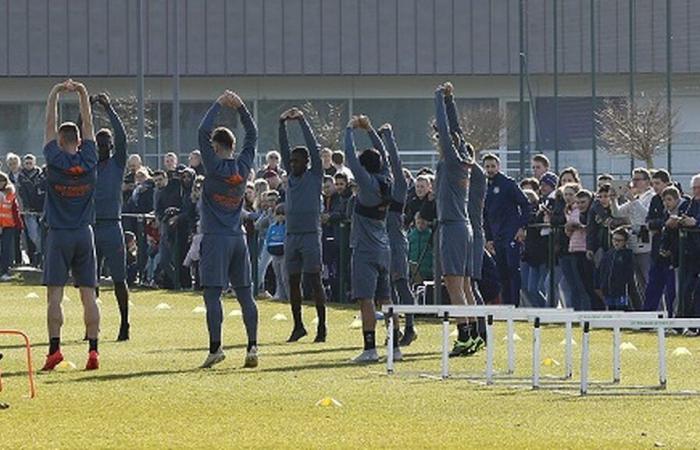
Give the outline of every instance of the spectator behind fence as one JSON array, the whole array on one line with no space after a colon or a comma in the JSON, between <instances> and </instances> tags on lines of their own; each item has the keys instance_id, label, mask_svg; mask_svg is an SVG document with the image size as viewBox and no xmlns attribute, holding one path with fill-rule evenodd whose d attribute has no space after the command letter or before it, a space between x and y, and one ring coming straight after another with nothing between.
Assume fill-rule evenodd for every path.
<instances>
[{"instance_id":1,"label":"spectator behind fence","mask_svg":"<svg viewBox=\"0 0 700 450\"><path fill-rule=\"evenodd\" d=\"M544 175L549 172L550 166L550 162L548 158L543 154L538 154L532 157L532 163L531 167L533 176L536 180L541 181Z\"/></svg>"},{"instance_id":2,"label":"spectator behind fence","mask_svg":"<svg viewBox=\"0 0 700 450\"><path fill-rule=\"evenodd\" d=\"M612 190L611 195L612 199L611 208L613 217L627 219L631 225L631 232L629 244L635 255L635 288L631 293L631 308L639 311L643 306L649 271L651 264L651 240L646 221L651 201L655 194L651 186L651 179L649 171L644 168L637 168L633 170L631 188L626 191L626 203L620 204L616 190Z\"/></svg>"},{"instance_id":3,"label":"spectator behind fence","mask_svg":"<svg viewBox=\"0 0 700 450\"><path fill-rule=\"evenodd\" d=\"M700 292L698 292L700 271L700 233L698 232L700 229L700 174L696 174L691 181L692 195L692 199L686 203L687 207L682 210L680 218L678 220L678 225L688 231L687 237L684 246L684 273L682 274L683 284L681 287L682 305L679 305L679 317L700 317ZM698 330L692 330L691 335L698 335Z\"/></svg>"},{"instance_id":4,"label":"spectator behind fence","mask_svg":"<svg viewBox=\"0 0 700 450\"><path fill-rule=\"evenodd\" d=\"M521 270L522 288L529 303L533 307L541 308L546 306L547 300L545 296L545 280L547 272L548 245L546 236L542 234L544 219L544 212L539 208L540 200L535 190L525 188L524 192L531 206L528 212L528 225L523 249Z\"/></svg>"},{"instance_id":5,"label":"spectator behind fence","mask_svg":"<svg viewBox=\"0 0 700 450\"><path fill-rule=\"evenodd\" d=\"M409 263L411 270L411 284L419 284L424 281L431 281L433 278L433 234L428 221L421 217L420 213L416 212L414 217L415 227L410 230L407 237L409 245Z\"/></svg>"},{"instance_id":6,"label":"spectator behind fence","mask_svg":"<svg viewBox=\"0 0 700 450\"><path fill-rule=\"evenodd\" d=\"M269 171L275 172L280 178L280 181L285 173L284 169L280 165L281 161L281 157L279 152L275 150L270 150L266 155L266 165L258 170L256 173L255 178L265 178L265 174Z\"/></svg>"},{"instance_id":7,"label":"spectator behind fence","mask_svg":"<svg viewBox=\"0 0 700 450\"><path fill-rule=\"evenodd\" d=\"M660 254L661 239L666 213L663 201L662 194L665 189L672 185L670 174L666 170L660 169L653 172L651 183L655 194L651 200L646 220L646 224L651 234L651 265L648 273L643 310L656 312L663 296L665 305L673 304L676 296L676 284L675 275L669 259L663 258Z\"/></svg>"},{"instance_id":8,"label":"spectator behind fence","mask_svg":"<svg viewBox=\"0 0 700 450\"><path fill-rule=\"evenodd\" d=\"M622 227L615 229L612 233L612 248L608 249L604 255L597 273L597 286L604 299L605 304L609 310L627 310L629 307L629 293L634 285L634 255L632 250L628 248L628 243L630 234L627 229Z\"/></svg>"},{"instance_id":9,"label":"spectator behind fence","mask_svg":"<svg viewBox=\"0 0 700 450\"><path fill-rule=\"evenodd\" d=\"M159 244L160 266L160 271L163 277L161 286L170 289L174 288L175 278L175 268L173 264L172 254L174 247L176 235L174 228L170 225L170 220L178 214L182 205L182 201L179 183L172 182L164 171L160 170L155 172L153 176L156 188L155 199L155 213L159 229L160 237Z\"/></svg>"},{"instance_id":10,"label":"spectator behind fence","mask_svg":"<svg viewBox=\"0 0 700 450\"><path fill-rule=\"evenodd\" d=\"M432 184L430 175L419 175L416 179L413 191L409 193L406 203L404 218L404 225L407 229L414 225L415 215L420 211L428 196L432 191Z\"/></svg>"},{"instance_id":11,"label":"spectator behind fence","mask_svg":"<svg viewBox=\"0 0 700 450\"><path fill-rule=\"evenodd\" d=\"M332 152L329 148L325 147L320 151L320 156L324 173L324 175L333 176L338 172L333 164L332 157Z\"/></svg>"},{"instance_id":12,"label":"spectator behind fence","mask_svg":"<svg viewBox=\"0 0 700 450\"><path fill-rule=\"evenodd\" d=\"M8 175L0 171L0 281L11 281L10 270L15 260L15 240L18 232L22 228L15 188Z\"/></svg>"},{"instance_id":13,"label":"spectator behind fence","mask_svg":"<svg viewBox=\"0 0 700 450\"><path fill-rule=\"evenodd\" d=\"M190 152L188 159L189 168L194 170L197 176L204 175L205 169L202 163L202 158L200 150L195 149Z\"/></svg>"},{"instance_id":14,"label":"spectator behind fence","mask_svg":"<svg viewBox=\"0 0 700 450\"><path fill-rule=\"evenodd\" d=\"M341 151L334 151L331 156L333 165L336 169L336 173L343 173L347 176L348 180L355 180L352 171L345 164L345 154Z\"/></svg>"},{"instance_id":15,"label":"spectator behind fence","mask_svg":"<svg viewBox=\"0 0 700 450\"><path fill-rule=\"evenodd\" d=\"M274 209L274 219L268 229L265 241L267 252L271 255L272 261L272 266L275 277L275 293L272 299L285 301L289 299L289 282L284 255L285 251L284 246L286 234L285 212L283 204L279 204Z\"/></svg>"},{"instance_id":16,"label":"spectator behind fence","mask_svg":"<svg viewBox=\"0 0 700 450\"><path fill-rule=\"evenodd\" d=\"M38 167L36 167L36 157L32 154L26 154L23 158L23 166L17 178L16 188L19 199L21 212L24 213L23 217L25 236L26 248L31 264L36 267L40 267L42 258L42 227L40 221L40 217L43 212L45 197L46 182L44 172Z\"/></svg>"}]
</instances>

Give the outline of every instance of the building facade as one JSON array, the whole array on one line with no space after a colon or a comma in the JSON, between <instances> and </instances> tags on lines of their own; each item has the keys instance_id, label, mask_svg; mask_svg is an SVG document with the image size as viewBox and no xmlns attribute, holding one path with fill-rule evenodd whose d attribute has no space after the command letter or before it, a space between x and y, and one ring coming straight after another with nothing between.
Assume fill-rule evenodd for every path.
<instances>
[{"instance_id":1,"label":"building facade","mask_svg":"<svg viewBox=\"0 0 700 450\"><path fill-rule=\"evenodd\" d=\"M158 165L159 155L172 150L184 154L196 146L196 128L208 104L224 88L236 89L253 107L261 133L259 153L275 147L277 115L285 108L308 101L321 112L336 104L344 110L344 121L350 114L367 113L376 122L393 122L404 157L413 166L428 164L434 159L428 124L433 115L432 94L435 86L448 79L454 82L463 109L484 106L500 109L507 119L498 150L508 155L509 169L519 170L519 153L541 151L557 158L560 168L575 164L591 182L595 172L628 173L629 158L609 156L598 142L596 167L592 159L593 113L592 86L595 81L597 100L633 96L637 99L666 97L670 80L672 108L680 113L672 144L672 170L684 178L697 170L696 153L700 146L700 82L700 2L685 0L395 0L55 0L0 0L0 152L41 152L45 97L52 83L67 77L84 80L92 92L104 90L120 98L136 95L139 69L143 70L148 129L143 151L150 165ZM66 98L61 107L62 120L73 120L78 111L74 98ZM521 85L527 115L523 146L519 127ZM667 165L665 147L659 151L657 166ZM173 102L180 106L179 120L173 120Z\"/></svg>"}]
</instances>

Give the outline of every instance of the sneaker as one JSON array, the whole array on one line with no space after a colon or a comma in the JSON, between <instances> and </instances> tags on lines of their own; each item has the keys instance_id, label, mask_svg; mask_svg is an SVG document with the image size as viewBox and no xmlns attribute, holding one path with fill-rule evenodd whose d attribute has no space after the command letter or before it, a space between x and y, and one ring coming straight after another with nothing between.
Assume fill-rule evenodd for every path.
<instances>
[{"instance_id":1,"label":"sneaker","mask_svg":"<svg viewBox=\"0 0 700 450\"><path fill-rule=\"evenodd\" d=\"M369 350L365 350L357 356L351 360L352 363L359 364L375 363L379 361L379 357L377 353L376 349L371 349Z\"/></svg>"},{"instance_id":2,"label":"sneaker","mask_svg":"<svg viewBox=\"0 0 700 450\"><path fill-rule=\"evenodd\" d=\"M403 334L400 330L398 333L398 338L399 342L401 342L403 338ZM388 333L386 338L384 342L384 346L387 346L388 344Z\"/></svg>"},{"instance_id":3,"label":"sneaker","mask_svg":"<svg viewBox=\"0 0 700 450\"><path fill-rule=\"evenodd\" d=\"M0 282L7 282L12 280L12 276L6 273L0 276Z\"/></svg>"},{"instance_id":4,"label":"sneaker","mask_svg":"<svg viewBox=\"0 0 700 450\"><path fill-rule=\"evenodd\" d=\"M318 327L317 330L316 336L313 342L316 343L322 343L326 341L327 335L327 329L324 327Z\"/></svg>"},{"instance_id":5,"label":"sneaker","mask_svg":"<svg viewBox=\"0 0 700 450\"><path fill-rule=\"evenodd\" d=\"M408 347L411 343L417 339L417 333L416 333L414 328L406 328L403 333L403 337L400 339L399 344L400 347Z\"/></svg>"},{"instance_id":6,"label":"sneaker","mask_svg":"<svg viewBox=\"0 0 700 450\"><path fill-rule=\"evenodd\" d=\"M96 351L91 351L90 350L88 359L85 368L86 371L97 370L99 367L99 353Z\"/></svg>"},{"instance_id":7,"label":"sneaker","mask_svg":"<svg viewBox=\"0 0 700 450\"><path fill-rule=\"evenodd\" d=\"M246 355L244 364L244 368L254 368L258 366L258 357L257 346L252 346L248 351Z\"/></svg>"},{"instance_id":8,"label":"sneaker","mask_svg":"<svg viewBox=\"0 0 700 450\"><path fill-rule=\"evenodd\" d=\"M478 337L472 339L473 343L473 345L468 356L472 355L476 353L480 350L486 346L485 341L480 336L476 336Z\"/></svg>"},{"instance_id":9,"label":"sneaker","mask_svg":"<svg viewBox=\"0 0 700 450\"><path fill-rule=\"evenodd\" d=\"M470 338L466 341L458 341L460 340L455 341L452 351L449 353L449 357L468 356L474 353L471 350L474 345L474 340Z\"/></svg>"},{"instance_id":10,"label":"sneaker","mask_svg":"<svg viewBox=\"0 0 700 450\"><path fill-rule=\"evenodd\" d=\"M221 348L217 352L208 354L207 358L205 360L199 368L210 368L217 364L221 362L227 357Z\"/></svg>"},{"instance_id":11,"label":"sneaker","mask_svg":"<svg viewBox=\"0 0 700 450\"><path fill-rule=\"evenodd\" d=\"M295 327L287 341L288 343L295 342L304 337L308 334L304 327L303 326L299 328Z\"/></svg>"},{"instance_id":12,"label":"sneaker","mask_svg":"<svg viewBox=\"0 0 700 450\"><path fill-rule=\"evenodd\" d=\"M698 329L692 328L688 328L683 332L683 336L686 337L696 337L700 336L700 330Z\"/></svg>"},{"instance_id":13,"label":"sneaker","mask_svg":"<svg viewBox=\"0 0 700 450\"><path fill-rule=\"evenodd\" d=\"M402 361L403 357L402 353L399 347L395 347L393 350L393 359L395 362L398 361Z\"/></svg>"},{"instance_id":14,"label":"sneaker","mask_svg":"<svg viewBox=\"0 0 700 450\"><path fill-rule=\"evenodd\" d=\"M45 363L41 371L51 371L59 364L64 360L63 356L60 349L52 354L47 355Z\"/></svg>"},{"instance_id":15,"label":"sneaker","mask_svg":"<svg viewBox=\"0 0 700 450\"><path fill-rule=\"evenodd\" d=\"M128 341L130 337L129 331L130 325L128 324L123 324L120 326L120 330L117 338L117 342L121 342Z\"/></svg>"}]
</instances>

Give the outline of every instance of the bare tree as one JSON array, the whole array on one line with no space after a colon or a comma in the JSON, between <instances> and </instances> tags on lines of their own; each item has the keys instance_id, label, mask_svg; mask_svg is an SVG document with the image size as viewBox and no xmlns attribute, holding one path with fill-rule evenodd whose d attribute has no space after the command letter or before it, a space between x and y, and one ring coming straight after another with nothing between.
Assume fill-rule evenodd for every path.
<instances>
[{"instance_id":1,"label":"bare tree","mask_svg":"<svg viewBox=\"0 0 700 450\"><path fill-rule=\"evenodd\" d=\"M317 139L322 147L327 147L332 149L336 149L340 147L340 142L344 127L342 122L344 110L344 104L334 104L330 103L327 105L328 109L327 114L321 114L317 108L309 101L306 101L301 107L314 131Z\"/></svg>"},{"instance_id":2,"label":"bare tree","mask_svg":"<svg viewBox=\"0 0 700 450\"><path fill-rule=\"evenodd\" d=\"M475 156L478 160L479 152L485 150L493 150L500 147L500 142L501 134L506 127L506 119L504 114L496 107L483 105L473 108L463 108L458 117L460 125L465 139L474 149L476 154ZM438 142L433 127L434 119L429 122L430 129L429 134L433 145L437 146Z\"/></svg>"},{"instance_id":3,"label":"bare tree","mask_svg":"<svg viewBox=\"0 0 700 450\"><path fill-rule=\"evenodd\" d=\"M123 122L128 143L131 144L138 142L138 98L134 95L130 95L123 97L110 97L111 102L115 110ZM156 113L156 104L146 99L145 104L144 124L145 132L145 138L155 138L155 132L157 128L155 119ZM102 107L92 108L95 113L95 123L99 125L108 127L110 124L109 117Z\"/></svg>"},{"instance_id":4,"label":"bare tree","mask_svg":"<svg viewBox=\"0 0 700 450\"><path fill-rule=\"evenodd\" d=\"M596 123L601 141L608 152L614 154L630 155L636 159L643 160L649 168L653 168L653 160L660 147L670 139L678 121L677 111L669 111L663 105L661 98L654 98L640 99L632 107L627 99L606 100L604 107L596 112Z\"/></svg>"}]
</instances>

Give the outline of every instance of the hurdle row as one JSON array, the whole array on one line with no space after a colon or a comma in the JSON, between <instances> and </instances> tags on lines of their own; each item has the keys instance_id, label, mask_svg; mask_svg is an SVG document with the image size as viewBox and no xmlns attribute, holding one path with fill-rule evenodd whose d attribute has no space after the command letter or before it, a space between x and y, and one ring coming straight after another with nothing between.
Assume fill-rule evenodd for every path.
<instances>
[{"instance_id":1,"label":"hurdle row","mask_svg":"<svg viewBox=\"0 0 700 450\"><path fill-rule=\"evenodd\" d=\"M515 308L510 305L488 305L466 306L432 305L428 306L408 305L385 305L382 310L389 315L389 330L393 325L393 314L397 313L436 316L443 319L441 371L441 379L449 378L449 349L450 318L467 317L486 317L487 353L485 381L488 386L494 382L494 342L493 323L498 320L507 322L508 370L506 375L513 375L515 369L514 321L527 321L533 323L533 338L532 389L538 389L541 385L540 366L541 324L564 324L566 330L564 380L571 379L573 370L573 323L580 323L584 331L582 342L580 392L583 396L587 393L589 385L593 383L588 377L589 357L590 348L589 333L591 328L610 328L613 332L613 369L612 384L619 384L621 376L621 354L620 349L621 329L656 328L659 353L659 384L655 389L666 389L665 330L669 328L700 328L700 319L667 319L665 313L657 312L589 311L573 311L569 309L535 308ZM394 374L393 347L393 335L389 333L387 353L387 374Z\"/></svg>"}]
</instances>

